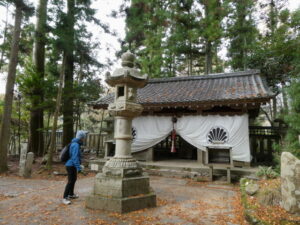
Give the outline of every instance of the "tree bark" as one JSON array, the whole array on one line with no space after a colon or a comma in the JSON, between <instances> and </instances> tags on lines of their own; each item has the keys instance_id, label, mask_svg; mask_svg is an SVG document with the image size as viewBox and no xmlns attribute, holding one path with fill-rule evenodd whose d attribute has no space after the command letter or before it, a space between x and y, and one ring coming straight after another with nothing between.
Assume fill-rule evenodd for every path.
<instances>
[{"instance_id":1,"label":"tree bark","mask_svg":"<svg viewBox=\"0 0 300 225\"><path fill-rule=\"evenodd\" d=\"M19 44L21 28L22 16L23 14L21 5L16 4L15 17L13 37L12 39L10 57L8 71L7 79L5 96L4 101L4 107L1 127L0 132L0 173L8 170L7 161L8 143L9 145L10 134L11 116L14 91L14 87L16 74L16 70L18 59Z\"/></svg>"},{"instance_id":2,"label":"tree bark","mask_svg":"<svg viewBox=\"0 0 300 225\"><path fill-rule=\"evenodd\" d=\"M28 150L33 152L40 157L43 153L44 147L44 139L43 135L44 121L43 122L44 115L44 111L42 106L44 97L43 89L39 85L35 87L32 87L34 95L33 97L32 106L30 114L30 126L29 131L30 137L29 139ZM45 43L46 39L45 35L46 31L47 11L47 6L48 0L40 0L37 8L36 17L36 23L34 39L33 60L36 70L37 74L42 81L44 79L45 67Z\"/></svg>"},{"instance_id":3,"label":"tree bark","mask_svg":"<svg viewBox=\"0 0 300 225\"><path fill-rule=\"evenodd\" d=\"M271 118L267 112L262 108L261 109L261 110L265 115L271 126L273 126L273 122Z\"/></svg>"},{"instance_id":4,"label":"tree bark","mask_svg":"<svg viewBox=\"0 0 300 225\"><path fill-rule=\"evenodd\" d=\"M282 96L283 100L284 112L288 113L289 112L288 99L285 87L285 82L283 81L281 82L282 88Z\"/></svg>"},{"instance_id":5,"label":"tree bark","mask_svg":"<svg viewBox=\"0 0 300 225\"><path fill-rule=\"evenodd\" d=\"M105 111L106 110L102 109L101 117L100 128L98 141L97 146L96 154L97 158L99 156L100 148L101 147L100 144L102 133L103 127L104 115Z\"/></svg>"},{"instance_id":6,"label":"tree bark","mask_svg":"<svg viewBox=\"0 0 300 225\"><path fill-rule=\"evenodd\" d=\"M269 5L270 7L269 17L270 25L271 36L274 38L274 34L276 29L277 23L277 13L276 6L274 0L271 0Z\"/></svg>"},{"instance_id":7,"label":"tree bark","mask_svg":"<svg viewBox=\"0 0 300 225\"><path fill-rule=\"evenodd\" d=\"M48 156L46 166L47 169L50 170L52 169L53 152L55 151L56 143L56 138L57 122L60 110L61 100L62 98L63 86L65 70L65 65L66 57L64 56L62 67L59 80L59 86L56 101L56 105L54 114L53 123L50 142L50 147L48 152Z\"/></svg>"},{"instance_id":8,"label":"tree bark","mask_svg":"<svg viewBox=\"0 0 300 225\"><path fill-rule=\"evenodd\" d=\"M74 135L73 121L74 119L74 108L73 101L74 103L73 90L73 81L74 61L74 57L73 53L74 49L74 35L75 13L75 0L68 0L67 5L68 9L67 16L66 31L67 33L65 43L65 48L64 53L66 58L65 65L65 84L63 92L63 146L67 145L72 139Z\"/></svg>"},{"instance_id":9,"label":"tree bark","mask_svg":"<svg viewBox=\"0 0 300 225\"><path fill-rule=\"evenodd\" d=\"M276 119L277 115L277 100L275 95L272 100L273 106L272 104L273 117L273 121Z\"/></svg>"},{"instance_id":10,"label":"tree bark","mask_svg":"<svg viewBox=\"0 0 300 225\"><path fill-rule=\"evenodd\" d=\"M212 45L211 41L207 40L206 43L205 59L205 74L210 74L212 71Z\"/></svg>"},{"instance_id":11,"label":"tree bark","mask_svg":"<svg viewBox=\"0 0 300 225\"><path fill-rule=\"evenodd\" d=\"M9 5L10 4L6 3L6 16L4 29L3 40L3 44L5 44L7 36L8 19L8 14L9 10L8 9ZM0 63L0 72L1 70L1 69L4 63L3 60L4 62L4 55L5 51L3 48L1 52Z\"/></svg>"}]
</instances>

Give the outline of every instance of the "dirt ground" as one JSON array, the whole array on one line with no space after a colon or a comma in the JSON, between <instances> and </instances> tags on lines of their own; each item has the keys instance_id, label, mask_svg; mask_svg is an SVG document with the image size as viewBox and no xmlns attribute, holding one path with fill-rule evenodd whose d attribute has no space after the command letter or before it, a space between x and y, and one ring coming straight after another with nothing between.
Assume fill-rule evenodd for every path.
<instances>
[{"instance_id":1,"label":"dirt ground","mask_svg":"<svg viewBox=\"0 0 300 225\"><path fill-rule=\"evenodd\" d=\"M121 214L98 210L90 210L85 207L85 197L91 193L95 174L90 172L87 176L79 175L75 188L75 193L79 194L80 198L72 201L72 204L67 206L61 203L62 196L66 181L64 165L61 163L54 163L52 172L44 170L41 164L41 159L37 158L33 168L33 173L31 179L25 179L18 176L18 159L10 158L9 163L9 173L0 176L0 224L10 224L14 225L31 224L35 225L40 224L55 224L59 225L70 224L121 224L180 224L184 225L201 224L205 224L209 225L218 224L238 225L247 224L244 220L243 213L243 209L240 203L240 194L238 186L232 185L226 185L219 182L194 182L188 179L182 179L150 176L150 182L152 187L157 195L157 207L155 208L141 210L125 214ZM54 171L61 175L54 175Z\"/></svg>"},{"instance_id":2,"label":"dirt ground","mask_svg":"<svg viewBox=\"0 0 300 225\"><path fill-rule=\"evenodd\" d=\"M62 194L66 181L66 176L57 180L53 179L26 179L15 176L0 176L0 224L109 224L182 224L186 225L193 224L247 224L243 218L243 213L239 198L239 192L237 186L214 183L206 183L192 182L188 180L162 177L150 177L151 184L157 195L157 207L155 208L141 210L121 215L121 214L97 210L85 209L85 198L91 191L93 183L93 174L88 177L80 177L76 184L76 193L80 195L79 199L73 201L71 205L66 206L61 203Z\"/></svg>"}]
</instances>

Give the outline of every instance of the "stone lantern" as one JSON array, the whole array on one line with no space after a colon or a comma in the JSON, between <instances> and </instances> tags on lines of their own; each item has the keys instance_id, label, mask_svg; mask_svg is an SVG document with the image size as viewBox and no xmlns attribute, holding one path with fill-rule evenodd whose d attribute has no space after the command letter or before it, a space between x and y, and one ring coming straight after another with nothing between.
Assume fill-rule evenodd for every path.
<instances>
[{"instance_id":1,"label":"stone lantern","mask_svg":"<svg viewBox=\"0 0 300 225\"><path fill-rule=\"evenodd\" d=\"M112 75L106 74L106 82L111 86L115 87L115 97L114 102L109 105L108 109L110 114L114 116L115 120L114 138L116 143L115 148L115 155L111 159L107 161L102 170L102 173L98 173L95 178L94 188L92 194L86 198L86 207L94 209L103 209L111 211L123 213L150 207L156 207L156 195L151 189L149 183L149 177L143 173L142 169L138 163L131 155L132 131L132 119L142 113L143 108L140 104L136 103L137 97L137 89L146 86L148 78L147 75L141 75L140 71L134 68L134 63L135 57L131 52L127 52L122 55L122 68L116 69Z\"/></svg>"}]
</instances>

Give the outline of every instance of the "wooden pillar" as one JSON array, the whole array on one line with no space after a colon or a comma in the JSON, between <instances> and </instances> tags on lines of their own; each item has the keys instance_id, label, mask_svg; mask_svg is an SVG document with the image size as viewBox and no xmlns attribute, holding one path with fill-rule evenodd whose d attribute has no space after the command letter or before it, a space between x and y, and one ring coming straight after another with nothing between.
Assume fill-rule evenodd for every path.
<instances>
[{"instance_id":1,"label":"wooden pillar","mask_svg":"<svg viewBox=\"0 0 300 225\"><path fill-rule=\"evenodd\" d=\"M231 171L229 166L227 169L227 182L230 183L231 183Z\"/></svg>"},{"instance_id":2,"label":"wooden pillar","mask_svg":"<svg viewBox=\"0 0 300 225\"><path fill-rule=\"evenodd\" d=\"M264 138L262 137L261 136L259 141L260 145L260 150L259 151L260 161L265 161L264 148Z\"/></svg>"},{"instance_id":3,"label":"wooden pillar","mask_svg":"<svg viewBox=\"0 0 300 225\"><path fill-rule=\"evenodd\" d=\"M204 158L203 155L204 152L202 150L198 149L197 150L197 162L199 162L202 166L204 162L203 161Z\"/></svg>"},{"instance_id":4,"label":"wooden pillar","mask_svg":"<svg viewBox=\"0 0 300 225\"><path fill-rule=\"evenodd\" d=\"M267 154L268 156L267 157L269 162L272 162L273 160L273 151L272 144L272 140L273 139L269 138L267 140L267 152L268 150Z\"/></svg>"}]
</instances>

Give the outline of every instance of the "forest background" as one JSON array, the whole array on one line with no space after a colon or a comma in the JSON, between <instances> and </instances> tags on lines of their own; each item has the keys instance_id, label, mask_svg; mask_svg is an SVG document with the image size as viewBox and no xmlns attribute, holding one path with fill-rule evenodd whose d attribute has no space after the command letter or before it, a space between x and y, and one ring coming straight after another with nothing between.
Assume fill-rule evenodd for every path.
<instances>
[{"instance_id":1,"label":"forest background","mask_svg":"<svg viewBox=\"0 0 300 225\"><path fill-rule=\"evenodd\" d=\"M45 143L43 133L60 129L63 133L63 145L67 144L72 138L76 130L83 129L93 132L99 132L105 112L96 114L86 104L107 93L103 80L105 71L113 69L117 64L117 60L124 51L130 50L138 56L137 67L152 77L188 76L253 69L259 69L274 93L274 97L269 105L262 108L262 113L271 126L277 118L288 124L288 132L280 150L288 150L299 156L300 112L300 10L298 1L274 0L135 0L114 1L113 6L107 1L79 0L38 0L34 1L16 0L0 0L1 17L0 36L0 73L7 76L5 93L0 99L1 128L0 133L0 172L7 171L7 155L13 136L28 141L28 150L40 156L50 153L50 158L54 143ZM123 22L125 29L118 27Z\"/></svg>"}]
</instances>

